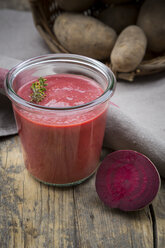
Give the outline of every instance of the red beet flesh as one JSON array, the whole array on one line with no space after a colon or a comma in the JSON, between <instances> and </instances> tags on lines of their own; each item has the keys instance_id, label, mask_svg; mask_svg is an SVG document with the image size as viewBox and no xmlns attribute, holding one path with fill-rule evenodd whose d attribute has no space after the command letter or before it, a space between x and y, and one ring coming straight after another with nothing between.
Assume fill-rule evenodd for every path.
<instances>
[{"instance_id":1,"label":"red beet flesh","mask_svg":"<svg viewBox=\"0 0 165 248\"><path fill-rule=\"evenodd\" d=\"M133 211L141 209L148 205L156 196L160 186L160 177L158 172L153 163L145 156L135 151L129 150L120 150L110 154L104 159L97 172L96 177L96 190L100 199L107 205L112 208L117 208L126 211Z\"/></svg>"}]
</instances>

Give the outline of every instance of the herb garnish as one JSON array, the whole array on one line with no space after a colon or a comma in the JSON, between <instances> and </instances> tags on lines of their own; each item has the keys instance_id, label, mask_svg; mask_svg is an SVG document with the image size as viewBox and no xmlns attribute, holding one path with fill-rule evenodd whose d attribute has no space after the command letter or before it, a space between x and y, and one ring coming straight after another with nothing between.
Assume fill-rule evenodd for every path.
<instances>
[{"instance_id":1,"label":"herb garnish","mask_svg":"<svg viewBox=\"0 0 165 248\"><path fill-rule=\"evenodd\" d=\"M48 84L44 82L48 80L41 77L38 80L33 83L32 84L31 88L33 92L31 95L31 101L34 102L38 103L42 101L45 97L46 96L45 92L46 90L45 86L49 85Z\"/></svg>"}]
</instances>

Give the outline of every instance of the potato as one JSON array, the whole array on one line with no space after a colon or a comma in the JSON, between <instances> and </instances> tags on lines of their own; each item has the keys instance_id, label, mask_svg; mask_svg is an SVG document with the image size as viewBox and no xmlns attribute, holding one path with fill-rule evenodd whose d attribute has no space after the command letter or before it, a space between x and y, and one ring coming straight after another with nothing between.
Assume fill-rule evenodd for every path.
<instances>
[{"instance_id":1,"label":"potato","mask_svg":"<svg viewBox=\"0 0 165 248\"><path fill-rule=\"evenodd\" d=\"M112 5L107 8L100 13L98 17L99 20L111 27L118 33L119 33L126 27L130 25L136 24L136 22L138 14L138 8L136 4L122 4L118 5Z\"/></svg>"},{"instance_id":2,"label":"potato","mask_svg":"<svg viewBox=\"0 0 165 248\"><path fill-rule=\"evenodd\" d=\"M142 6L138 17L137 25L139 25L144 31L147 37L148 41L148 46L151 51L156 52L161 52L165 51L165 0L156 0L158 1L152 0L146 0Z\"/></svg>"},{"instance_id":3,"label":"potato","mask_svg":"<svg viewBox=\"0 0 165 248\"><path fill-rule=\"evenodd\" d=\"M146 50L147 42L146 36L141 28L135 25L131 25L124 29L119 36L111 53L111 58L112 68L114 71L123 72L130 72L136 69L137 66L139 65L143 58Z\"/></svg>"},{"instance_id":4,"label":"potato","mask_svg":"<svg viewBox=\"0 0 165 248\"><path fill-rule=\"evenodd\" d=\"M101 1L107 4L118 4L131 2L133 0L103 0Z\"/></svg>"},{"instance_id":5,"label":"potato","mask_svg":"<svg viewBox=\"0 0 165 248\"><path fill-rule=\"evenodd\" d=\"M117 36L115 31L98 20L92 17L82 15L78 14L62 13L64 14L59 15L55 21L53 29L56 36L58 40L62 46L72 53L79 54L102 60L108 58L114 45Z\"/></svg>"},{"instance_id":6,"label":"potato","mask_svg":"<svg viewBox=\"0 0 165 248\"><path fill-rule=\"evenodd\" d=\"M96 1L94 0L85 0L81 1L77 0L56 0L57 3L60 8L67 11L82 11L87 9Z\"/></svg>"}]
</instances>

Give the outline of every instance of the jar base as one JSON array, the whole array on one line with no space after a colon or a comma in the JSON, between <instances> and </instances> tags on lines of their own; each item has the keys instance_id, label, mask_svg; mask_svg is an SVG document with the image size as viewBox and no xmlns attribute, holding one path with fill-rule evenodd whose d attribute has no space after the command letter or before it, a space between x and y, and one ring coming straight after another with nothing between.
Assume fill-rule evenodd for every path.
<instances>
[{"instance_id":1,"label":"jar base","mask_svg":"<svg viewBox=\"0 0 165 248\"><path fill-rule=\"evenodd\" d=\"M63 184L59 184L46 182L41 180L34 176L28 171L30 175L31 176L36 180L39 182L49 186L62 187L69 187L78 185L89 179L89 178L93 176L98 168L98 166L89 176L80 180L74 182Z\"/></svg>"}]
</instances>

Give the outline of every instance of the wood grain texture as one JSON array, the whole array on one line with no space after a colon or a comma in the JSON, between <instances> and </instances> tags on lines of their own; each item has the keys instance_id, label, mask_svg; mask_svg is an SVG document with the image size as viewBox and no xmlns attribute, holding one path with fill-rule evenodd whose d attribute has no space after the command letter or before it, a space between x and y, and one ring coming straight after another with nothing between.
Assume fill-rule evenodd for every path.
<instances>
[{"instance_id":1,"label":"wood grain texture","mask_svg":"<svg viewBox=\"0 0 165 248\"><path fill-rule=\"evenodd\" d=\"M80 243L79 247L94 248L110 247L114 248L143 247L153 247L151 219L150 213L148 207L144 210L136 212L132 212L128 213L113 209L111 210L107 207L99 200L95 190L94 180L89 180L89 182L81 185L75 188L74 196L75 202L76 217L78 225L78 232Z\"/></svg>"},{"instance_id":2,"label":"wood grain texture","mask_svg":"<svg viewBox=\"0 0 165 248\"><path fill-rule=\"evenodd\" d=\"M17 136L6 138L0 141L0 247L3 248L56 248L145 248L153 248L153 243L152 220L149 208L136 212L127 213L116 210L112 210L105 206L99 199L95 190L95 176L84 183L78 186L70 188L60 188L50 187L38 182L32 178L24 167L19 138ZM160 209L163 207L160 202ZM162 234L164 228L162 225ZM162 236L162 242L165 242ZM159 213L161 218L161 210Z\"/></svg>"},{"instance_id":3,"label":"wood grain texture","mask_svg":"<svg viewBox=\"0 0 165 248\"><path fill-rule=\"evenodd\" d=\"M157 247L160 248L164 248L165 246L165 181L163 178L161 181L161 188L156 200L154 204L153 203L154 208L156 225L157 233L156 232L157 243Z\"/></svg>"}]
</instances>

